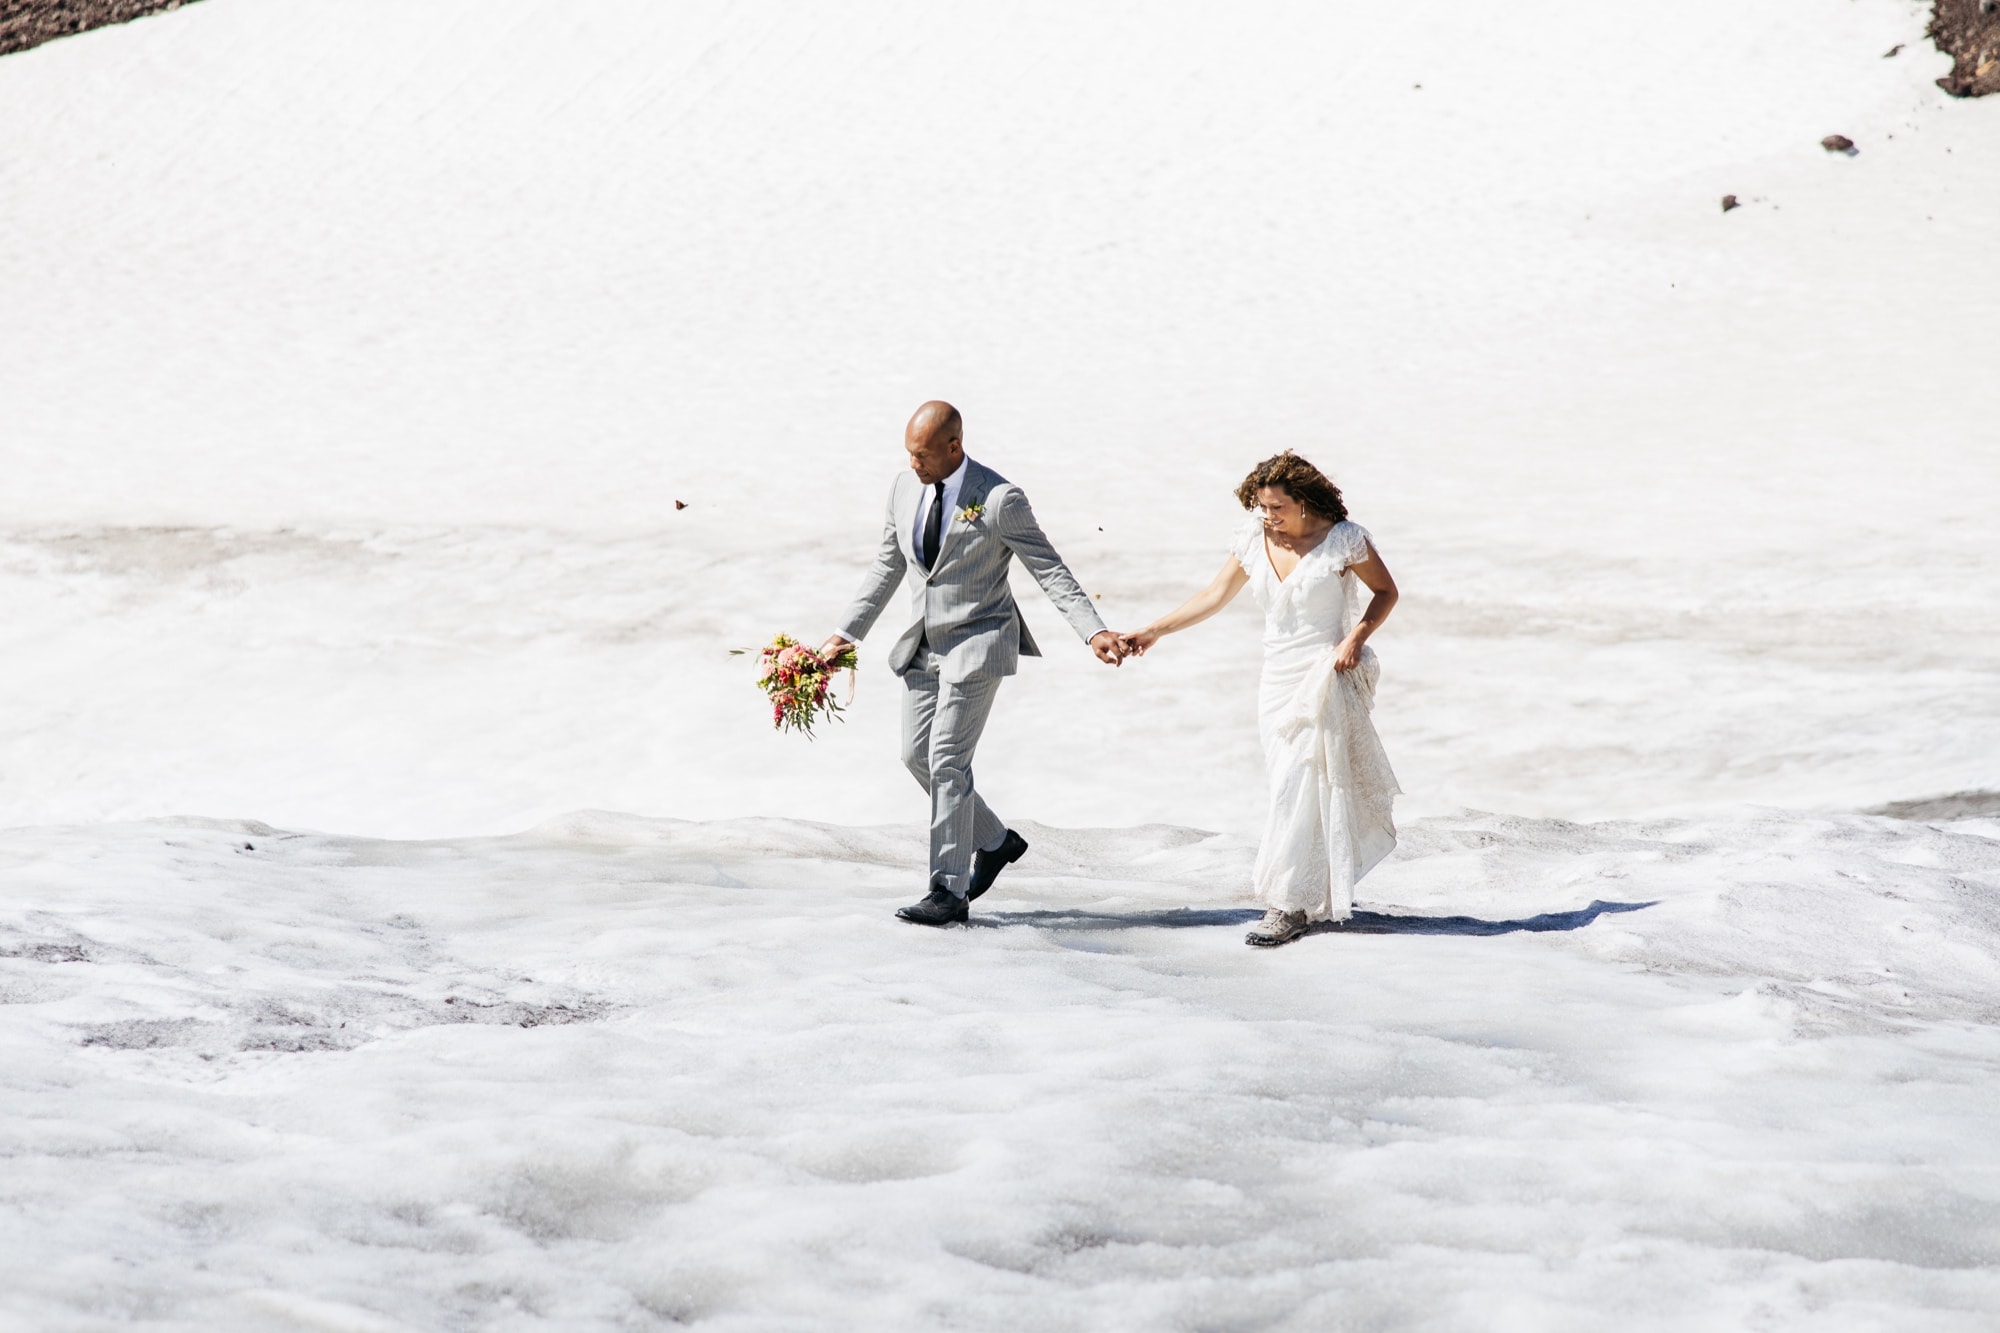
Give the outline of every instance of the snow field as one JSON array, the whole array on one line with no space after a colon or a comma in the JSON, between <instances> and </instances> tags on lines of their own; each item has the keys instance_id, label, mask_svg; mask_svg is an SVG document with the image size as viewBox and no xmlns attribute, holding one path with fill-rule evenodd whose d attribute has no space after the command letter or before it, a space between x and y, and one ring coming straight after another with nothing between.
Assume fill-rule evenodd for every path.
<instances>
[{"instance_id":1,"label":"snow field","mask_svg":"<svg viewBox=\"0 0 2000 1333\"><path fill-rule=\"evenodd\" d=\"M7 1285L18 1317L86 1328L141 1316L163 1327L631 1327L687 1320L725 1327L1408 1327L1981 1327L1999 1299L2000 1176L1983 1133L1995 1095L1995 826L1767 814L1590 826L1485 816L1420 823L1355 926L1267 955L1240 946L1251 911L1218 905L1210 885L1246 874L1247 845L1160 826L1112 833L1028 828L1035 847L964 932L894 931L883 920L921 866L914 833L755 820L702 824L583 813L510 838L396 844L192 820L7 835L4 991L12 1005L6 1123L12 1208L36 1221L9 1250Z\"/></svg>"},{"instance_id":2,"label":"snow field","mask_svg":"<svg viewBox=\"0 0 2000 1333\"><path fill-rule=\"evenodd\" d=\"M0 810L0 1318L34 1329L807 1328L1987 1329L1997 1318L1995 824L1889 821L1852 810L2000 783L2000 527L1992 523L1994 306L1981 286L2000 200L2000 105L1948 103L1916 0L1693 0L1672 12L1558 4L938 6L211 0L0 61ZM1258 456L1293 445L1332 470L1402 581L1377 718L1406 790L1404 849L1364 884L1357 925L1263 956L1240 945L1257 790L1254 622L1236 611L1115 673L1093 664L1030 588L1023 608L1050 655L1008 684L979 761L980 786L1035 845L966 930L925 935L888 919L921 886L915 791L893 757L896 691L871 640L850 719L809 746L766 732L735 649L831 625L871 549L903 419L933 394L966 409L974 453L1017 481L1114 626L1139 624L1212 575L1238 516L1227 492Z\"/></svg>"},{"instance_id":3,"label":"snow field","mask_svg":"<svg viewBox=\"0 0 2000 1333\"><path fill-rule=\"evenodd\" d=\"M0 559L13 687L0 698L0 793L19 824L119 820L193 811L387 836L509 832L579 807L873 823L910 819L908 783L882 755L894 686L871 673L847 748L802 754L759 734L726 651L831 622L864 563L910 407L940 393L966 409L975 453L1021 483L1114 626L1142 622L1210 576L1236 519L1227 491L1256 457L1296 444L1341 480L1408 591L1385 655L1384 721L1414 813L1472 807L1586 819L1764 803L1850 807L2000 783L1998 530L1984 504L2000 457L1976 407L1994 353L1991 304L1966 291L2000 200L1996 108L1944 98L1915 3L1698 2L1665 25L1544 2L1480 12L1440 0L1397 6L1021 6L977 16L894 2L839 9L468 3L205 4L31 51L0 70L0 117L30 129L0 148L0 395L9 405ZM1056 653L1011 688L981 771L1018 817L1090 827L1155 821L1254 830L1254 747L1243 734L1255 651L1239 622L1176 640L1141 669L1102 679L1027 590L1028 615ZM1013 711L1055 726L1122 776L1052 767ZM1834 125L1863 145L1853 160L1817 148ZM108 669L139 640L144 670Z\"/></svg>"}]
</instances>

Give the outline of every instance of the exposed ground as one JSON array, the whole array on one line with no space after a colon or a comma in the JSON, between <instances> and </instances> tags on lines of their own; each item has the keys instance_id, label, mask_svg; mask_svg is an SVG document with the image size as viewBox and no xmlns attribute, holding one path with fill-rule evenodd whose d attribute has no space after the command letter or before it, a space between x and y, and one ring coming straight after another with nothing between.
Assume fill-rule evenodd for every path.
<instances>
[{"instance_id":1,"label":"exposed ground","mask_svg":"<svg viewBox=\"0 0 2000 1333\"><path fill-rule=\"evenodd\" d=\"M2000 792L1986 791L1966 791L1938 797L1891 802L1867 812L1893 818L1922 821L2000 817Z\"/></svg>"},{"instance_id":2,"label":"exposed ground","mask_svg":"<svg viewBox=\"0 0 2000 1333\"><path fill-rule=\"evenodd\" d=\"M0 0L0 55L28 49L55 39L100 27L127 22L157 12L173 10L193 0Z\"/></svg>"},{"instance_id":3,"label":"exposed ground","mask_svg":"<svg viewBox=\"0 0 2000 1333\"><path fill-rule=\"evenodd\" d=\"M1928 32L1940 50L1953 57L1954 65L1949 74L1936 80L1939 86L1955 97L1977 97L2000 91L2000 4L1992 0L1936 0Z\"/></svg>"}]
</instances>

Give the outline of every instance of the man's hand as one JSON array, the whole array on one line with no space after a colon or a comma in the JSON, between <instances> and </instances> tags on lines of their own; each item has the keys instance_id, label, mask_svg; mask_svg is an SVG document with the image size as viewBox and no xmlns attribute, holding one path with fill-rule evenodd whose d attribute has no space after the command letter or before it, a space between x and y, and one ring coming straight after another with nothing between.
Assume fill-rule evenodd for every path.
<instances>
[{"instance_id":1,"label":"man's hand","mask_svg":"<svg viewBox=\"0 0 2000 1333\"><path fill-rule=\"evenodd\" d=\"M853 646L851 642L837 633L830 636L820 648L818 654L822 660L831 661L841 652Z\"/></svg>"},{"instance_id":2,"label":"man's hand","mask_svg":"<svg viewBox=\"0 0 2000 1333\"><path fill-rule=\"evenodd\" d=\"M1120 636L1113 631L1103 630L1092 636L1089 645L1099 660L1115 667L1121 665L1125 652Z\"/></svg>"}]
</instances>

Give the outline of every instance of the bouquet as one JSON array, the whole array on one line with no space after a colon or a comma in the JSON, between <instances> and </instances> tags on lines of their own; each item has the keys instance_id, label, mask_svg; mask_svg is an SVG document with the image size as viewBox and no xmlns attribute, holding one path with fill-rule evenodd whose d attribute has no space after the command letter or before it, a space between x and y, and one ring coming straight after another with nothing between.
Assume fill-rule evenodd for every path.
<instances>
[{"instance_id":1,"label":"bouquet","mask_svg":"<svg viewBox=\"0 0 2000 1333\"><path fill-rule=\"evenodd\" d=\"M852 645L829 658L781 633L760 653L758 685L771 700L773 727L780 730L797 729L811 738L813 725L823 715L836 719L844 707L832 695L829 687L834 673L843 669L852 673L859 659Z\"/></svg>"}]
</instances>

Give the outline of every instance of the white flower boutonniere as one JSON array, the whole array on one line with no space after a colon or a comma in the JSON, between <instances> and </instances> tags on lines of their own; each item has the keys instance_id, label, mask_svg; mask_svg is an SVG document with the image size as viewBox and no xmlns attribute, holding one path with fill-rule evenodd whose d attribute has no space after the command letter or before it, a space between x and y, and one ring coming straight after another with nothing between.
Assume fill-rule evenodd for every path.
<instances>
[{"instance_id":1,"label":"white flower boutonniere","mask_svg":"<svg viewBox=\"0 0 2000 1333\"><path fill-rule=\"evenodd\" d=\"M979 519L984 512L985 506L981 503L964 505L956 512L956 521L963 524L969 524Z\"/></svg>"}]
</instances>

